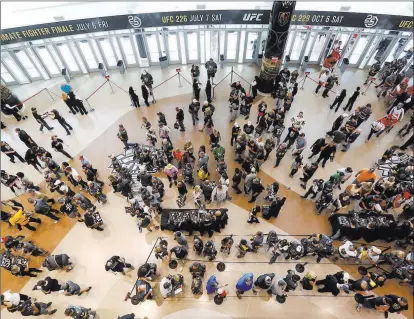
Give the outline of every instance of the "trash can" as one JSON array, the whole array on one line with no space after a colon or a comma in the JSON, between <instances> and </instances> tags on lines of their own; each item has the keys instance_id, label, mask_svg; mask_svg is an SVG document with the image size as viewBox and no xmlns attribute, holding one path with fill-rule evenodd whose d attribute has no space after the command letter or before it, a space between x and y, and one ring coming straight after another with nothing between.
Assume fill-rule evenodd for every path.
<instances>
[{"instance_id":1,"label":"trash can","mask_svg":"<svg viewBox=\"0 0 414 319\"><path fill-rule=\"evenodd\" d=\"M159 59L160 65L162 69L167 68L168 66L168 60L167 56L161 56Z\"/></svg>"},{"instance_id":2,"label":"trash can","mask_svg":"<svg viewBox=\"0 0 414 319\"><path fill-rule=\"evenodd\" d=\"M262 65L262 62L263 54L258 54L256 61L256 64L260 69Z\"/></svg>"},{"instance_id":3,"label":"trash can","mask_svg":"<svg viewBox=\"0 0 414 319\"><path fill-rule=\"evenodd\" d=\"M288 65L290 61L290 56L288 55L285 56L285 60L283 66L284 67L288 67Z\"/></svg>"},{"instance_id":4,"label":"trash can","mask_svg":"<svg viewBox=\"0 0 414 319\"><path fill-rule=\"evenodd\" d=\"M224 66L224 54L220 54L220 68L223 68Z\"/></svg>"},{"instance_id":5,"label":"trash can","mask_svg":"<svg viewBox=\"0 0 414 319\"><path fill-rule=\"evenodd\" d=\"M308 65L309 61L309 56L304 56L303 62L302 63L301 68L303 72L305 71Z\"/></svg>"},{"instance_id":6,"label":"trash can","mask_svg":"<svg viewBox=\"0 0 414 319\"><path fill-rule=\"evenodd\" d=\"M117 62L117 66L119 70L120 74L124 74L125 72L125 66L122 60L120 60Z\"/></svg>"},{"instance_id":7,"label":"trash can","mask_svg":"<svg viewBox=\"0 0 414 319\"><path fill-rule=\"evenodd\" d=\"M340 67L340 69L341 73L345 73L344 72L348 66L349 64L349 60L348 58L344 58Z\"/></svg>"},{"instance_id":8,"label":"trash can","mask_svg":"<svg viewBox=\"0 0 414 319\"><path fill-rule=\"evenodd\" d=\"M67 83L68 81L68 84L71 80L71 76L69 72L70 71L65 68L64 67L61 71L61 73L64 77Z\"/></svg>"},{"instance_id":9,"label":"trash can","mask_svg":"<svg viewBox=\"0 0 414 319\"><path fill-rule=\"evenodd\" d=\"M98 65L98 69L99 69L102 76L105 77L107 72L107 71L103 63L99 63Z\"/></svg>"}]
</instances>

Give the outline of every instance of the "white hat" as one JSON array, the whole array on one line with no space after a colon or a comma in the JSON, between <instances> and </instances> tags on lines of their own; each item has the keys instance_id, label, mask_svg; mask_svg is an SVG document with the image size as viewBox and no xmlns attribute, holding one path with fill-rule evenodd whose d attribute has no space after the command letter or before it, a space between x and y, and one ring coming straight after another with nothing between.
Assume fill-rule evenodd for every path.
<instances>
[{"instance_id":1,"label":"white hat","mask_svg":"<svg viewBox=\"0 0 414 319\"><path fill-rule=\"evenodd\" d=\"M251 173L255 173L256 172L255 168L251 168Z\"/></svg>"},{"instance_id":2,"label":"white hat","mask_svg":"<svg viewBox=\"0 0 414 319\"><path fill-rule=\"evenodd\" d=\"M239 125L236 121L234 125L235 127L239 127Z\"/></svg>"},{"instance_id":3,"label":"white hat","mask_svg":"<svg viewBox=\"0 0 414 319\"><path fill-rule=\"evenodd\" d=\"M252 123L251 121L247 121L249 122L247 123L249 126L253 124Z\"/></svg>"},{"instance_id":4,"label":"white hat","mask_svg":"<svg viewBox=\"0 0 414 319\"><path fill-rule=\"evenodd\" d=\"M349 273L345 272L344 271L343 278L346 283L350 278L350 277Z\"/></svg>"},{"instance_id":5,"label":"white hat","mask_svg":"<svg viewBox=\"0 0 414 319\"><path fill-rule=\"evenodd\" d=\"M197 103L198 102L197 99L193 99L193 103Z\"/></svg>"},{"instance_id":6,"label":"white hat","mask_svg":"<svg viewBox=\"0 0 414 319\"><path fill-rule=\"evenodd\" d=\"M374 246L373 245L371 249L372 251L372 252L378 255L380 255L382 252L380 249Z\"/></svg>"}]
</instances>

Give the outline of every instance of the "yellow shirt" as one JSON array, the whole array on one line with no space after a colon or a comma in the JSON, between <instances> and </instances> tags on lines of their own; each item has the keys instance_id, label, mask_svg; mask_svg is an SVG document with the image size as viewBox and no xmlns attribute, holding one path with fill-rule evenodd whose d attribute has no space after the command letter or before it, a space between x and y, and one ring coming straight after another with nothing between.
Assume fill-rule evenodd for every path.
<instances>
[{"instance_id":1,"label":"yellow shirt","mask_svg":"<svg viewBox=\"0 0 414 319\"><path fill-rule=\"evenodd\" d=\"M29 218L24 215L23 210L20 209L20 210L9 219L10 224L14 226L17 224L24 225L25 225L29 222Z\"/></svg>"}]
</instances>

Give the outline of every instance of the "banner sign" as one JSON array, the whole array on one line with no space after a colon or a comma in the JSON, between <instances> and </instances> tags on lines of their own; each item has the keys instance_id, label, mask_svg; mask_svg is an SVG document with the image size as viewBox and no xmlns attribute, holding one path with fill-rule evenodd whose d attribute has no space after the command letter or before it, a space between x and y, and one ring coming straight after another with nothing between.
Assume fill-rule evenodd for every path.
<instances>
[{"instance_id":1,"label":"banner sign","mask_svg":"<svg viewBox=\"0 0 414 319\"><path fill-rule=\"evenodd\" d=\"M190 25L245 24L255 24L260 25L269 23L270 10L198 10L194 11L184 11L138 14L122 15L65 21L6 29L1 30L1 44L7 44L57 37L96 32L130 29L142 29L154 27ZM309 11L295 11L292 17L291 24L302 25L316 25L367 28L406 31L412 32L413 24L413 17L407 16L398 16L364 13Z\"/></svg>"}]
</instances>

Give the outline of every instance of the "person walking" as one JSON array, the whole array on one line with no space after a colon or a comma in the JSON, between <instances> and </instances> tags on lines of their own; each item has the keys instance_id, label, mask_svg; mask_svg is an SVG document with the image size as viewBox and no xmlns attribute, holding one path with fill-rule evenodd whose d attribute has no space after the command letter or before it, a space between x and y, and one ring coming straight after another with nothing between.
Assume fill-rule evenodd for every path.
<instances>
[{"instance_id":1,"label":"person walking","mask_svg":"<svg viewBox=\"0 0 414 319\"><path fill-rule=\"evenodd\" d=\"M314 94L317 95L321 87L324 86L327 80L329 75L329 71L327 70L323 71L322 71L321 75L320 73L318 84L315 90Z\"/></svg>"},{"instance_id":2,"label":"person walking","mask_svg":"<svg viewBox=\"0 0 414 319\"><path fill-rule=\"evenodd\" d=\"M144 100L144 102L148 108L150 106L149 101L148 103L149 93L147 87L143 84L142 83L141 88L142 96Z\"/></svg>"},{"instance_id":3,"label":"person walking","mask_svg":"<svg viewBox=\"0 0 414 319\"><path fill-rule=\"evenodd\" d=\"M52 142L51 141L51 145L54 150L63 154L70 159L72 159L74 158L63 149L63 140L59 138L55 135L54 134L51 138Z\"/></svg>"},{"instance_id":4,"label":"person walking","mask_svg":"<svg viewBox=\"0 0 414 319\"><path fill-rule=\"evenodd\" d=\"M346 110L351 111L352 108L356 100L360 94L360 87L357 87L355 91L354 91L352 95L349 99L347 104L344 108L343 110L346 111Z\"/></svg>"},{"instance_id":5,"label":"person walking","mask_svg":"<svg viewBox=\"0 0 414 319\"><path fill-rule=\"evenodd\" d=\"M140 107L139 98L137 94L135 92L132 86L130 86L129 89L129 95L131 100L132 106L136 107L136 108Z\"/></svg>"},{"instance_id":6,"label":"person walking","mask_svg":"<svg viewBox=\"0 0 414 319\"><path fill-rule=\"evenodd\" d=\"M40 168L42 167L37 158L36 154L33 150L29 148L26 152L24 158L26 162L28 165L32 165L39 173L40 171L39 166Z\"/></svg>"},{"instance_id":7,"label":"person walking","mask_svg":"<svg viewBox=\"0 0 414 319\"><path fill-rule=\"evenodd\" d=\"M37 146L37 143L28 135L26 131L19 129L21 128L16 128L15 131L18 135L19 138L29 149L33 147L33 146Z\"/></svg>"},{"instance_id":8,"label":"person walking","mask_svg":"<svg viewBox=\"0 0 414 319\"><path fill-rule=\"evenodd\" d=\"M175 165L169 164L164 168L164 173L166 174L169 181L169 187L171 188L173 183L173 181L176 186L177 184L178 169L174 166Z\"/></svg>"},{"instance_id":9,"label":"person walking","mask_svg":"<svg viewBox=\"0 0 414 319\"><path fill-rule=\"evenodd\" d=\"M265 189L262 184L260 178L257 178L257 177L253 179L251 186L252 197L251 198L248 202L251 203L255 202L257 198L263 191Z\"/></svg>"},{"instance_id":10,"label":"person walking","mask_svg":"<svg viewBox=\"0 0 414 319\"><path fill-rule=\"evenodd\" d=\"M73 130L73 129L60 114L56 109L53 109L49 114L49 116L53 119L58 121L66 131L67 135L71 135L70 131L68 130Z\"/></svg>"},{"instance_id":11,"label":"person walking","mask_svg":"<svg viewBox=\"0 0 414 319\"><path fill-rule=\"evenodd\" d=\"M196 78L195 80L194 78L193 83L193 95L196 100L200 100L200 89L199 84Z\"/></svg>"},{"instance_id":12,"label":"person walking","mask_svg":"<svg viewBox=\"0 0 414 319\"><path fill-rule=\"evenodd\" d=\"M21 231L22 230L22 226L32 231L36 231L36 229L34 226L30 225L30 223L34 223L41 224L41 219L33 217L31 216L34 214L30 213L24 212L22 208L17 211L13 211L11 212L11 216L9 219L9 224L12 226L16 226L17 229Z\"/></svg>"},{"instance_id":13,"label":"person walking","mask_svg":"<svg viewBox=\"0 0 414 319\"><path fill-rule=\"evenodd\" d=\"M9 157L11 162L15 164L14 157L17 157L22 163L26 163L25 162L24 158L13 149L7 142L3 141L1 141L1 152L2 152Z\"/></svg>"},{"instance_id":14,"label":"person walking","mask_svg":"<svg viewBox=\"0 0 414 319\"><path fill-rule=\"evenodd\" d=\"M252 94L252 98L255 99L258 93L257 87L258 83L260 80L258 76L255 76L255 77L251 84Z\"/></svg>"},{"instance_id":15,"label":"person walking","mask_svg":"<svg viewBox=\"0 0 414 319\"><path fill-rule=\"evenodd\" d=\"M43 132L43 127L46 127L49 131L53 129L55 127L50 127L44 119L47 115L47 113L43 115L39 115L37 112L37 110L35 107L31 108L32 114L33 116L40 125L41 123L40 130L41 131Z\"/></svg>"},{"instance_id":16,"label":"person walking","mask_svg":"<svg viewBox=\"0 0 414 319\"><path fill-rule=\"evenodd\" d=\"M117 136L122 142L124 145L124 149L127 150L131 147L133 147L137 144L135 143L128 143L128 134L126 130L122 124L119 124L119 130Z\"/></svg>"},{"instance_id":17,"label":"person walking","mask_svg":"<svg viewBox=\"0 0 414 319\"><path fill-rule=\"evenodd\" d=\"M278 167L281 161L285 155L288 150L287 144L283 142L283 143L280 144L276 150L276 161L274 167L274 168Z\"/></svg>"},{"instance_id":18,"label":"person walking","mask_svg":"<svg viewBox=\"0 0 414 319\"><path fill-rule=\"evenodd\" d=\"M299 185L304 189L306 189L307 182L309 181L309 180L314 174L319 167L317 162L312 162L311 165L306 164L303 168L303 177L299 179L303 182Z\"/></svg>"},{"instance_id":19,"label":"person walking","mask_svg":"<svg viewBox=\"0 0 414 319\"><path fill-rule=\"evenodd\" d=\"M198 114L200 107L200 102L199 102L195 99L194 98L191 104L189 104L189 112L191 115L193 123L194 126L195 124L195 122L199 120Z\"/></svg>"},{"instance_id":20,"label":"person walking","mask_svg":"<svg viewBox=\"0 0 414 319\"><path fill-rule=\"evenodd\" d=\"M52 221L53 219L55 224L59 222L60 218L52 214L52 212L58 215L59 211L51 207L47 202L42 199L37 199L29 198L28 201L29 203L34 205L34 209L35 213L43 215L52 219Z\"/></svg>"},{"instance_id":21,"label":"person walking","mask_svg":"<svg viewBox=\"0 0 414 319\"><path fill-rule=\"evenodd\" d=\"M338 89L338 92L334 101L330 106L330 109L332 109L336 106L335 112L337 112L339 108L346 96L346 89L342 89L340 92Z\"/></svg>"},{"instance_id":22,"label":"person walking","mask_svg":"<svg viewBox=\"0 0 414 319\"><path fill-rule=\"evenodd\" d=\"M322 167L324 168L329 158L331 161L332 162L336 153L336 144L333 142L331 142L321 148L321 152L317 161L318 165L322 159Z\"/></svg>"},{"instance_id":23,"label":"person walking","mask_svg":"<svg viewBox=\"0 0 414 319\"><path fill-rule=\"evenodd\" d=\"M180 128L180 131L183 132L185 131L184 123L184 113L182 108L176 107L176 120Z\"/></svg>"}]
</instances>

